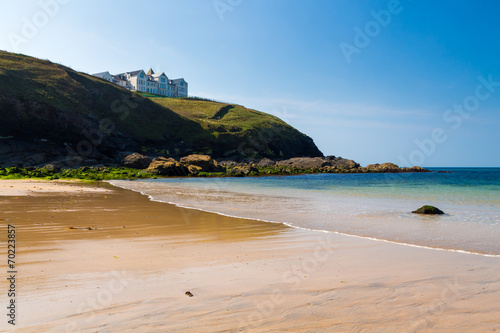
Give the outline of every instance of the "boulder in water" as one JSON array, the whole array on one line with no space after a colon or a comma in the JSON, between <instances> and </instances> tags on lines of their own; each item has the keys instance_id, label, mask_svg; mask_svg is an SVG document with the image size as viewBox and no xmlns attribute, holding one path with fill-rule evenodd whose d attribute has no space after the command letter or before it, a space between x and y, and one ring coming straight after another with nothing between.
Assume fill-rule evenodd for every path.
<instances>
[{"instance_id":1,"label":"boulder in water","mask_svg":"<svg viewBox=\"0 0 500 333\"><path fill-rule=\"evenodd\" d=\"M428 205L425 205L420 208L414 211L412 211L412 213L417 214L423 214L436 215L445 214L445 213L436 207Z\"/></svg>"}]
</instances>

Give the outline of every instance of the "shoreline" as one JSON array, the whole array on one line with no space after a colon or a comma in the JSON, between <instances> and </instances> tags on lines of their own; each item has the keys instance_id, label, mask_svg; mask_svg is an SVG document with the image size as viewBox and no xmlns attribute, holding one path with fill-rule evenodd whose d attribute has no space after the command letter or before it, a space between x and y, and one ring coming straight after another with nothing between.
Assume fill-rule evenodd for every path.
<instances>
[{"instance_id":1,"label":"shoreline","mask_svg":"<svg viewBox=\"0 0 500 333\"><path fill-rule=\"evenodd\" d=\"M295 229L304 231L335 234L340 236L351 237L386 243L430 250L450 252L472 255L494 258L500 258L500 254L476 252L467 250L450 248L438 247L427 245L409 243L395 240L359 235L338 231L333 231L321 229L313 229L294 225L289 222L284 222L268 220L260 218L250 218L251 219L257 221L268 223L279 224ZM152 196L142 191L130 188L122 187L117 184L113 184L113 180L106 180L105 182L119 188L135 192L147 197L152 201L173 205L180 208L196 210L203 212L221 215L222 216L239 219L249 219L249 218L240 216L227 214L222 212L195 207L190 206L170 201L165 201L153 198Z\"/></svg>"},{"instance_id":2,"label":"shoreline","mask_svg":"<svg viewBox=\"0 0 500 333\"><path fill-rule=\"evenodd\" d=\"M69 194L47 194L27 197L0 197L0 207L9 206L7 219L17 221L19 229L19 242L25 245L19 256L23 273L18 282L21 290L18 332L51 331L55 332L141 329L145 331L229 331L276 332L284 330L305 331L344 331L348 330L393 331L427 331L472 330L492 331L500 328L497 318L500 313L500 270L495 259L450 252L439 252L337 235L300 230L277 224L224 216L176 207L170 204L154 202L139 193L118 188L109 192L111 184L96 184L105 192L79 192L86 184L70 185L79 189ZM96 226L95 230L66 230L65 226L85 226L91 223ZM40 313L38 306L42 303L47 307ZM1 321L0 329L9 329ZM194 297L183 295L190 290Z\"/></svg>"}]
</instances>

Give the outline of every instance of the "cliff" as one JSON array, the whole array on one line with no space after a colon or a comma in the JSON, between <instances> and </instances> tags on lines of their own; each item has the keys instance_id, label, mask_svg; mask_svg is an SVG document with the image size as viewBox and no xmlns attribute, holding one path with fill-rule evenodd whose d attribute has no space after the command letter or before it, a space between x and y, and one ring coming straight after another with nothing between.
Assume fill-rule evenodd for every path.
<instances>
[{"instance_id":1,"label":"cliff","mask_svg":"<svg viewBox=\"0 0 500 333\"><path fill-rule=\"evenodd\" d=\"M23 55L0 51L0 166L27 166L58 162L69 167L89 164L119 164L125 152L136 151L151 155L161 155L177 158L191 154L209 154L215 158L238 160L263 158L282 159L305 156L312 157L323 156L310 137L306 136L276 117L238 105L220 103L197 99L176 99L161 97L152 97L128 91L104 80L71 69L65 66Z\"/></svg>"}]
</instances>

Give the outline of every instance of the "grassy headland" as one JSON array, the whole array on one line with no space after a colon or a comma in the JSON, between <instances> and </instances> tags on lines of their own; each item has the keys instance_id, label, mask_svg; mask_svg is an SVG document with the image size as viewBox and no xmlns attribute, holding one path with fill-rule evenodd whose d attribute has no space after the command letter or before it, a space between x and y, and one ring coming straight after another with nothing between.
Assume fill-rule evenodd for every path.
<instances>
[{"instance_id":1,"label":"grassy headland","mask_svg":"<svg viewBox=\"0 0 500 333\"><path fill-rule=\"evenodd\" d=\"M89 160L110 164L121 159L120 153L136 151L147 154L180 157L195 153L209 154L216 158L269 158L276 159L303 156L323 156L312 140L278 118L268 114L240 106L191 98L184 99L159 97L151 97L132 92L104 80L46 60L0 51L0 115L2 119L0 126L0 165L8 166L19 165L28 166L64 160L69 152L80 157L83 164Z\"/></svg>"}]
</instances>

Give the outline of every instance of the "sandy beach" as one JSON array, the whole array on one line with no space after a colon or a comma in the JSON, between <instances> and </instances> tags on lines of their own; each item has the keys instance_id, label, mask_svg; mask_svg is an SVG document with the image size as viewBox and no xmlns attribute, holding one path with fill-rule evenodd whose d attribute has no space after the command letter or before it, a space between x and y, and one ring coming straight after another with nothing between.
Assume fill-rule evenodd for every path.
<instances>
[{"instance_id":1,"label":"sandy beach","mask_svg":"<svg viewBox=\"0 0 500 333\"><path fill-rule=\"evenodd\" d=\"M235 218L180 208L169 204L153 202L141 194L113 187L105 183L84 184L72 182L14 181L0 180L1 270L7 277L7 224L16 227L16 326L10 325L5 314L0 322L0 331L33 332L379 332L500 332L500 263L498 258L418 248L352 237L294 229L283 225ZM9 281L3 278L0 283L3 309L8 303Z\"/></svg>"}]
</instances>

